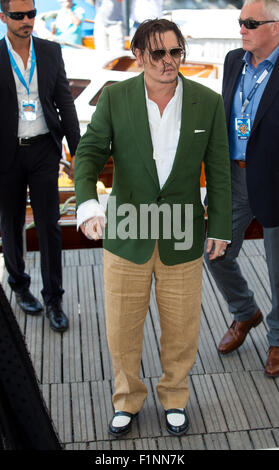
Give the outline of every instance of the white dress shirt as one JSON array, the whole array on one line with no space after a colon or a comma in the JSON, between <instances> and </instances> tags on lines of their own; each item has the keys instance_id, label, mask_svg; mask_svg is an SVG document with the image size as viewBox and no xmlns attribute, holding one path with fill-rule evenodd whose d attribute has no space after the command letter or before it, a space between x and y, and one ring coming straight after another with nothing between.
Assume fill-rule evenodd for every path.
<instances>
[{"instance_id":1,"label":"white dress shirt","mask_svg":"<svg viewBox=\"0 0 279 470\"><path fill-rule=\"evenodd\" d=\"M162 115L157 104L148 98L147 90L145 88L148 117L153 148L153 157L155 161L160 185L161 189L166 181L171 171L173 164L180 134L182 107L182 103L183 89L181 77L178 77L178 83L174 95L165 108Z\"/></svg>"},{"instance_id":2,"label":"white dress shirt","mask_svg":"<svg viewBox=\"0 0 279 470\"><path fill-rule=\"evenodd\" d=\"M148 116L151 136L153 147L153 155L156 165L160 187L162 188L170 173L173 165L180 133L183 89L181 77L178 77L178 84L174 95L167 105L162 115L157 104L153 101L149 99L146 87L145 92ZM105 212L102 206L94 199L83 202L78 208L77 213L77 228L86 220L95 216L105 216Z\"/></svg>"},{"instance_id":3,"label":"white dress shirt","mask_svg":"<svg viewBox=\"0 0 279 470\"><path fill-rule=\"evenodd\" d=\"M12 68L16 86L17 95L19 111L18 137L28 138L47 133L49 132L44 116L39 96L38 88L37 65L36 65L31 83L29 87L30 92L29 99L37 102L36 120L32 121L26 121L21 118L21 102L28 99L28 94L26 89L19 79L13 68ZM31 66L31 60L33 40L31 35L29 56L26 70L23 61L19 54L14 51L7 35L6 34L6 39L8 47L14 58L27 84L29 83L30 70Z\"/></svg>"}]
</instances>

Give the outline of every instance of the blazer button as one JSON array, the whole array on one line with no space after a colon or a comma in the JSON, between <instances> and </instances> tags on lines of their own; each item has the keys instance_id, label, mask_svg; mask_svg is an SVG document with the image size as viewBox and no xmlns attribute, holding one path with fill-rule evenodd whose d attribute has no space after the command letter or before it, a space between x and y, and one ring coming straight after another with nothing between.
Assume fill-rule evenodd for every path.
<instances>
[{"instance_id":1,"label":"blazer button","mask_svg":"<svg viewBox=\"0 0 279 470\"><path fill-rule=\"evenodd\" d=\"M162 197L160 196L157 197L157 202L160 202L162 199Z\"/></svg>"}]
</instances>

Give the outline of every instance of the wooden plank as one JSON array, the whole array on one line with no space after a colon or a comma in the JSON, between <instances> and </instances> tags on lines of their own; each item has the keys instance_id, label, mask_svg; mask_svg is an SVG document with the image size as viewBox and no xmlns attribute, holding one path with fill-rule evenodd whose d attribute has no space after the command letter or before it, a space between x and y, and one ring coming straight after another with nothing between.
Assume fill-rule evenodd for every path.
<instances>
[{"instance_id":1,"label":"wooden plank","mask_svg":"<svg viewBox=\"0 0 279 470\"><path fill-rule=\"evenodd\" d=\"M204 443L205 441L205 446L206 450L229 450L229 444L226 437L226 434L220 433L214 433L210 434L207 434L203 435Z\"/></svg>"},{"instance_id":2,"label":"wooden plank","mask_svg":"<svg viewBox=\"0 0 279 470\"><path fill-rule=\"evenodd\" d=\"M253 444L253 448L256 450L261 450L274 448L276 447L276 443L271 429L267 429L269 430L252 430L249 432L251 440Z\"/></svg>"},{"instance_id":3,"label":"wooden plank","mask_svg":"<svg viewBox=\"0 0 279 470\"><path fill-rule=\"evenodd\" d=\"M141 439L136 439L134 440L135 450L139 451L142 450L157 450L157 439L153 438L143 438Z\"/></svg>"},{"instance_id":4,"label":"wooden plank","mask_svg":"<svg viewBox=\"0 0 279 470\"><path fill-rule=\"evenodd\" d=\"M94 271L94 282L96 302L98 319L99 329L99 337L100 345L102 353L103 375L104 379L111 379L113 375L110 354L108 348L106 335L105 314L104 288L103 269L103 265L96 265L93 267Z\"/></svg>"},{"instance_id":5,"label":"wooden plank","mask_svg":"<svg viewBox=\"0 0 279 470\"><path fill-rule=\"evenodd\" d=\"M209 273L205 264L204 263L203 280L203 292L202 303L206 320L217 349L217 346L233 320L232 315L229 313L227 305L219 291L214 280ZM231 354L223 356L220 355L220 359L226 372L229 372L239 370L243 370L243 366L237 351Z\"/></svg>"},{"instance_id":6,"label":"wooden plank","mask_svg":"<svg viewBox=\"0 0 279 470\"><path fill-rule=\"evenodd\" d=\"M199 345L198 349L201 363L199 368L197 368L192 373L202 374L207 373L224 372L224 368L221 360L217 351L216 345L207 322L205 313L206 305L204 306L201 316L201 322L199 338Z\"/></svg>"},{"instance_id":7,"label":"wooden plank","mask_svg":"<svg viewBox=\"0 0 279 470\"><path fill-rule=\"evenodd\" d=\"M69 320L69 329L64 333L62 338L63 342L63 382L77 382L83 380L82 360L80 338L80 318L78 308L78 290L77 267L75 266L63 267L63 281L65 292L68 294L63 296L63 309Z\"/></svg>"},{"instance_id":8,"label":"wooden plank","mask_svg":"<svg viewBox=\"0 0 279 470\"><path fill-rule=\"evenodd\" d=\"M73 444L68 444L65 446L65 450L76 451L88 450L88 447L86 443L71 443Z\"/></svg>"},{"instance_id":9,"label":"wooden plank","mask_svg":"<svg viewBox=\"0 0 279 470\"><path fill-rule=\"evenodd\" d=\"M279 449L279 430L278 428L276 429L272 429L272 434L274 438L276 444L276 448L277 446Z\"/></svg>"},{"instance_id":10,"label":"wooden plank","mask_svg":"<svg viewBox=\"0 0 279 470\"><path fill-rule=\"evenodd\" d=\"M227 437L229 444L230 449L233 450L248 450L253 449L253 446L250 439L249 433L247 431L243 431L241 432L237 432L227 433Z\"/></svg>"},{"instance_id":11,"label":"wooden plank","mask_svg":"<svg viewBox=\"0 0 279 470\"><path fill-rule=\"evenodd\" d=\"M23 313L26 317L25 338L27 347L30 353L35 371L39 380L42 380L42 348L44 321L45 323L44 315L44 311L37 315L26 315ZM40 291L42 287L40 272L38 269L33 268L30 270L30 274L32 281L32 292L34 296L40 299L43 304L42 300L40 298Z\"/></svg>"},{"instance_id":12,"label":"wooden plank","mask_svg":"<svg viewBox=\"0 0 279 470\"><path fill-rule=\"evenodd\" d=\"M249 424L246 417L244 408L239 400L238 391L234 385L230 374L226 373L227 374L215 374L211 375L225 418L229 431L249 429Z\"/></svg>"},{"instance_id":13,"label":"wooden plank","mask_svg":"<svg viewBox=\"0 0 279 470\"><path fill-rule=\"evenodd\" d=\"M98 441L94 442L90 442L88 448L88 450L101 451L111 450L111 445L110 441Z\"/></svg>"},{"instance_id":14,"label":"wooden plank","mask_svg":"<svg viewBox=\"0 0 279 470\"><path fill-rule=\"evenodd\" d=\"M138 416L138 420L139 430L140 436L145 437L150 437L157 436L161 434L160 427L158 420L157 410L155 397L156 393L156 389L152 387L152 382L148 379L144 379L143 382L147 388L148 392L146 400L143 407Z\"/></svg>"},{"instance_id":15,"label":"wooden plank","mask_svg":"<svg viewBox=\"0 0 279 470\"><path fill-rule=\"evenodd\" d=\"M93 417L96 439L97 441L101 441L109 439L110 437L108 434L108 424L113 415L113 409L111 399L111 385L109 381L105 380L103 381L91 382L92 395L93 405Z\"/></svg>"},{"instance_id":16,"label":"wooden plank","mask_svg":"<svg viewBox=\"0 0 279 470\"><path fill-rule=\"evenodd\" d=\"M71 386L72 401L73 423L73 427L74 441L79 442L86 442L90 441L95 440L95 436L93 424L92 413L92 409L90 391L90 387L89 382L85 382L81 383L72 383Z\"/></svg>"},{"instance_id":17,"label":"wooden plank","mask_svg":"<svg viewBox=\"0 0 279 470\"><path fill-rule=\"evenodd\" d=\"M103 248L94 248L93 252L95 261L94 265L102 265L103 267Z\"/></svg>"},{"instance_id":18,"label":"wooden plank","mask_svg":"<svg viewBox=\"0 0 279 470\"><path fill-rule=\"evenodd\" d=\"M123 439L125 440L116 439L118 440L111 441L111 448L113 451L134 450L133 440L129 439Z\"/></svg>"},{"instance_id":19,"label":"wooden plank","mask_svg":"<svg viewBox=\"0 0 279 470\"><path fill-rule=\"evenodd\" d=\"M64 250L62 251L63 261L63 265L66 266L79 266L80 264L80 250Z\"/></svg>"},{"instance_id":20,"label":"wooden plank","mask_svg":"<svg viewBox=\"0 0 279 470\"><path fill-rule=\"evenodd\" d=\"M157 441L158 443L158 449L161 450L182 450L180 440L175 437L158 437Z\"/></svg>"},{"instance_id":21,"label":"wooden plank","mask_svg":"<svg viewBox=\"0 0 279 470\"><path fill-rule=\"evenodd\" d=\"M81 346L83 362L84 380L102 380L103 376L102 367L101 353L99 341L99 328L96 307L92 267L90 266L78 267L78 277L79 297L80 313L79 311L80 323Z\"/></svg>"},{"instance_id":22,"label":"wooden plank","mask_svg":"<svg viewBox=\"0 0 279 470\"><path fill-rule=\"evenodd\" d=\"M205 450L205 445L203 440L203 436L196 435L198 436L185 435L180 438L181 442L181 446L183 450Z\"/></svg>"},{"instance_id":23,"label":"wooden plank","mask_svg":"<svg viewBox=\"0 0 279 470\"><path fill-rule=\"evenodd\" d=\"M211 376L207 375L201 376L197 376L193 375L191 377L197 397L197 399L205 424L207 432L226 432L228 429L223 411L220 402L216 393L214 385Z\"/></svg>"},{"instance_id":24,"label":"wooden plank","mask_svg":"<svg viewBox=\"0 0 279 470\"><path fill-rule=\"evenodd\" d=\"M241 251L240 252L240 256L252 257L255 256L261 255L261 251L258 247L259 245L258 243L254 243L254 240L244 240Z\"/></svg>"},{"instance_id":25,"label":"wooden plank","mask_svg":"<svg viewBox=\"0 0 279 470\"><path fill-rule=\"evenodd\" d=\"M51 384L50 414L56 428L59 436L62 442L66 444L73 442L72 429L71 403L70 388L70 384L58 384Z\"/></svg>"},{"instance_id":26,"label":"wooden plank","mask_svg":"<svg viewBox=\"0 0 279 470\"><path fill-rule=\"evenodd\" d=\"M42 383L62 383L62 335L59 333L53 331L49 326L49 321L45 319L45 325L43 335L43 362L42 379Z\"/></svg>"},{"instance_id":27,"label":"wooden plank","mask_svg":"<svg viewBox=\"0 0 279 470\"><path fill-rule=\"evenodd\" d=\"M83 266L92 266L94 263L95 265L94 251L96 250L92 249L85 249L87 248L78 250L79 252L80 265Z\"/></svg>"},{"instance_id":28,"label":"wooden plank","mask_svg":"<svg viewBox=\"0 0 279 470\"><path fill-rule=\"evenodd\" d=\"M244 277L245 277L251 290L254 292L256 301L261 309L261 310L265 311L269 311L270 307L270 293L269 282L264 284L267 289L264 288L263 282L263 277L259 277L256 270L254 269L250 259L246 258L242 258L239 262L240 267ZM262 272L263 274L265 262L263 258L261 260ZM259 262L260 257L255 257Z\"/></svg>"},{"instance_id":29,"label":"wooden plank","mask_svg":"<svg viewBox=\"0 0 279 470\"><path fill-rule=\"evenodd\" d=\"M278 390L279 382L279 378L273 379L267 377L261 372L255 371L251 372L254 382L262 401L266 411L269 417L272 427L279 427L279 395Z\"/></svg>"},{"instance_id":30,"label":"wooden plank","mask_svg":"<svg viewBox=\"0 0 279 470\"><path fill-rule=\"evenodd\" d=\"M252 429L262 428L266 428L270 427L270 421L267 414L265 409L261 398L254 383L250 373L246 371L242 372L232 373L231 378L237 391L240 400L245 411L245 414L249 423L249 428Z\"/></svg>"}]
</instances>

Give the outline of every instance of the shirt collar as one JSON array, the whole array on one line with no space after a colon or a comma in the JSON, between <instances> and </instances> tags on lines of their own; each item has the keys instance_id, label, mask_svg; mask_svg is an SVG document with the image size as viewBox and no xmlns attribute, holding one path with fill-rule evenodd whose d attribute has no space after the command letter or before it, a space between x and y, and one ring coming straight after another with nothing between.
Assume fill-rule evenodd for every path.
<instances>
[{"instance_id":1,"label":"shirt collar","mask_svg":"<svg viewBox=\"0 0 279 470\"><path fill-rule=\"evenodd\" d=\"M279 56L279 44L272 52L263 62L267 61L273 64L273 66L274 66ZM252 59L252 55L250 51L246 51L244 55L242 60L249 66L253 65L252 64L251 59Z\"/></svg>"},{"instance_id":2,"label":"shirt collar","mask_svg":"<svg viewBox=\"0 0 279 470\"><path fill-rule=\"evenodd\" d=\"M178 81L173 98L170 100L176 101L174 100L178 99L180 95L181 96L183 91L182 80L180 76L178 74L177 81ZM147 89L144 81L145 93L146 101L152 101L150 100L149 99Z\"/></svg>"},{"instance_id":3,"label":"shirt collar","mask_svg":"<svg viewBox=\"0 0 279 470\"><path fill-rule=\"evenodd\" d=\"M17 54L15 50L14 50L10 41L7 34L5 35L6 43L9 49L13 54ZM30 43L29 54L29 60L31 56L31 53L33 45L33 39L32 35L30 35L30 39L31 39Z\"/></svg>"}]
</instances>

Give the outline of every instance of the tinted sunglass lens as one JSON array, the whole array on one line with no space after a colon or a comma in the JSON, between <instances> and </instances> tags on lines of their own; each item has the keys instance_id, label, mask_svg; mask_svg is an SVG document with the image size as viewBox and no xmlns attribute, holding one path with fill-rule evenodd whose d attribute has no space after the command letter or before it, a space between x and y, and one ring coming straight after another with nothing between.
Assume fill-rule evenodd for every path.
<instances>
[{"instance_id":1,"label":"tinted sunglass lens","mask_svg":"<svg viewBox=\"0 0 279 470\"><path fill-rule=\"evenodd\" d=\"M158 61L162 59L165 56L166 52L166 51L162 49L163 50L157 49L159 50L153 50L151 54L154 61Z\"/></svg>"},{"instance_id":2,"label":"tinted sunglass lens","mask_svg":"<svg viewBox=\"0 0 279 470\"><path fill-rule=\"evenodd\" d=\"M177 58L181 56L181 49L179 48L174 48L169 51L171 56L175 58Z\"/></svg>"},{"instance_id":3,"label":"tinted sunglass lens","mask_svg":"<svg viewBox=\"0 0 279 470\"><path fill-rule=\"evenodd\" d=\"M7 12L6 15L10 17L10 18L14 20L19 21L23 20L26 15L30 20L36 16L36 9L26 12Z\"/></svg>"},{"instance_id":4,"label":"tinted sunglass lens","mask_svg":"<svg viewBox=\"0 0 279 470\"><path fill-rule=\"evenodd\" d=\"M259 25L256 21L248 20L246 21L246 25L244 24L247 29L256 29Z\"/></svg>"},{"instance_id":5,"label":"tinted sunglass lens","mask_svg":"<svg viewBox=\"0 0 279 470\"><path fill-rule=\"evenodd\" d=\"M259 25L260 24L256 21L250 20L239 20L239 24L241 28L242 25L244 25L246 29L256 29Z\"/></svg>"},{"instance_id":6,"label":"tinted sunglass lens","mask_svg":"<svg viewBox=\"0 0 279 470\"><path fill-rule=\"evenodd\" d=\"M32 10L28 12L27 13L28 18L31 19L35 17L36 16L36 12L37 12L35 8L34 10Z\"/></svg>"}]
</instances>

